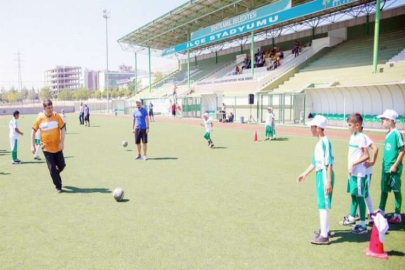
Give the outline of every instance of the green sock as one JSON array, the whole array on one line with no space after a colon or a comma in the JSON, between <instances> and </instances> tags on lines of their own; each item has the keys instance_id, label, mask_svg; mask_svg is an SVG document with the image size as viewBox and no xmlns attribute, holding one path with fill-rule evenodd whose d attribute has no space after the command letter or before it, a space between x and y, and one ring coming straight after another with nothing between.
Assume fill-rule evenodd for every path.
<instances>
[{"instance_id":1,"label":"green sock","mask_svg":"<svg viewBox=\"0 0 405 270\"><path fill-rule=\"evenodd\" d=\"M402 195L401 191L397 192L394 192L395 200L395 214L396 214L400 215L401 211L402 199Z\"/></svg>"},{"instance_id":2,"label":"green sock","mask_svg":"<svg viewBox=\"0 0 405 270\"><path fill-rule=\"evenodd\" d=\"M365 221L366 211L366 207L364 199L364 197L356 197L358 205L359 205L360 219L361 221Z\"/></svg>"},{"instance_id":3,"label":"green sock","mask_svg":"<svg viewBox=\"0 0 405 270\"><path fill-rule=\"evenodd\" d=\"M17 152L13 151L11 153L12 159L14 162L17 158Z\"/></svg>"},{"instance_id":4,"label":"green sock","mask_svg":"<svg viewBox=\"0 0 405 270\"><path fill-rule=\"evenodd\" d=\"M357 196L351 195L352 200L351 205L350 212L350 216L354 218L356 215L358 203L356 197Z\"/></svg>"},{"instance_id":5,"label":"green sock","mask_svg":"<svg viewBox=\"0 0 405 270\"><path fill-rule=\"evenodd\" d=\"M388 193L386 192L381 192L381 194L379 208L380 209L384 211L385 211L386 201L387 203Z\"/></svg>"}]
</instances>

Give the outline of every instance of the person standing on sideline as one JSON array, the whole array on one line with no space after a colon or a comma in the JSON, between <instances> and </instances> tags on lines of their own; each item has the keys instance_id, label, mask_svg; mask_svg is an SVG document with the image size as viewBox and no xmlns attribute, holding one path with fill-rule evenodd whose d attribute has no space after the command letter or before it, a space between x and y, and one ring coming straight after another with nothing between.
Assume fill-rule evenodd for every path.
<instances>
[{"instance_id":1,"label":"person standing on sideline","mask_svg":"<svg viewBox=\"0 0 405 270\"><path fill-rule=\"evenodd\" d=\"M80 125L84 125L84 107L82 102L80 106L79 117Z\"/></svg>"},{"instance_id":2,"label":"person standing on sideline","mask_svg":"<svg viewBox=\"0 0 405 270\"><path fill-rule=\"evenodd\" d=\"M205 127L205 131L204 138L207 140L208 144L209 147L212 148L214 147L214 144L212 140L210 135L213 127L212 118L209 118L208 114L206 113L204 113L203 116L203 124L200 125Z\"/></svg>"},{"instance_id":3,"label":"person standing on sideline","mask_svg":"<svg viewBox=\"0 0 405 270\"><path fill-rule=\"evenodd\" d=\"M61 110L61 115L63 122L64 120L65 125L64 130L65 128L66 133L67 131L66 123L67 125L66 115L64 109Z\"/></svg>"},{"instance_id":4,"label":"person standing on sideline","mask_svg":"<svg viewBox=\"0 0 405 270\"><path fill-rule=\"evenodd\" d=\"M174 120L176 116L176 104L174 101L171 106L171 110L173 118Z\"/></svg>"},{"instance_id":5,"label":"person standing on sideline","mask_svg":"<svg viewBox=\"0 0 405 270\"><path fill-rule=\"evenodd\" d=\"M222 103L221 112L221 116L220 118L221 122L225 122L226 118L226 107L225 103Z\"/></svg>"},{"instance_id":6,"label":"person standing on sideline","mask_svg":"<svg viewBox=\"0 0 405 270\"><path fill-rule=\"evenodd\" d=\"M316 188L317 202L320 218L320 230L315 230L315 236L311 243L317 245L325 245L329 244L330 233L328 212L331 208L333 188L335 178L333 168L335 162L330 140L325 136L325 132L328 122L324 116L318 115L306 125L310 126L312 135L318 139L315 149L311 164L297 179L297 183L302 183L309 174L315 169L316 173L315 182L316 180Z\"/></svg>"},{"instance_id":7,"label":"person standing on sideline","mask_svg":"<svg viewBox=\"0 0 405 270\"><path fill-rule=\"evenodd\" d=\"M40 133L40 129L38 129L35 133L35 148L34 159L37 160L41 160L41 158L39 156L39 149L41 148ZM42 113L43 115L43 112L39 112L38 115L39 117Z\"/></svg>"},{"instance_id":8,"label":"person standing on sideline","mask_svg":"<svg viewBox=\"0 0 405 270\"><path fill-rule=\"evenodd\" d=\"M398 114L393 110L385 110L383 114L378 116L382 121L382 127L388 130L388 131L385 137L382 167L381 192L379 208L378 211L383 215L385 215L385 209L388 197L388 193L393 192L395 201L395 214L389 219L389 223L394 224L398 224L402 222L401 212L402 202L402 196L401 187L402 183L401 178L403 170L403 166L402 162L405 155L405 146L403 136L396 127L396 122L398 118Z\"/></svg>"},{"instance_id":9,"label":"person standing on sideline","mask_svg":"<svg viewBox=\"0 0 405 270\"><path fill-rule=\"evenodd\" d=\"M156 121L154 119L153 104L154 103L150 102L149 107L149 117L152 122Z\"/></svg>"},{"instance_id":10,"label":"person standing on sideline","mask_svg":"<svg viewBox=\"0 0 405 270\"><path fill-rule=\"evenodd\" d=\"M142 139L144 157L143 158L146 162L147 158L147 148L149 128L149 123L150 125L148 114L145 108L141 107L142 103L140 99L136 100L136 108L133 113L133 132L135 135L135 143L137 147L138 156L134 159L137 160L142 159L141 154L141 141Z\"/></svg>"},{"instance_id":11,"label":"person standing on sideline","mask_svg":"<svg viewBox=\"0 0 405 270\"><path fill-rule=\"evenodd\" d=\"M20 164L21 162L17 157L18 142L19 136L24 134L19 130L18 124L19 114L20 114L18 110L15 110L13 114L13 119L11 119L9 123L9 128L10 132L9 134L11 151L11 155L12 159L11 164L15 165L16 164Z\"/></svg>"},{"instance_id":12,"label":"person standing on sideline","mask_svg":"<svg viewBox=\"0 0 405 270\"><path fill-rule=\"evenodd\" d=\"M35 151L35 134L37 130L41 130L41 137L42 147L49 171L58 194L62 192L62 180L60 174L66 166L63 154L65 135L64 123L61 117L53 111L53 105L51 100L47 100L43 102L44 113L38 116L32 127L31 138L31 150L34 155Z\"/></svg>"},{"instance_id":13,"label":"person standing on sideline","mask_svg":"<svg viewBox=\"0 0 405 270\"><path fill-rule=\"evenodd\" d=\"M268 107L268 112L266 116L265 132L266 136L265 140L273 140L274 136L274 118L273 109L272 107Z\"/></svg>"},{"instance_id":14,"label":"person standing on sideline","mask_svg":"<svg viewBox=\"0 0 405 270\"><path fill-rule=\"evenodd\" d=\"M347 120L348 125L351 136L349 141L348 162L348 173L349 175L347 185L347 191L351 196L350 216L344 218L340 224L346 226L355 226L351 231L354 234L364 234L368 233L367 227L365 222L366 212L366 207L365 200L368 196L368 188L365 162L369 160L369 154L368 150L367 139L361 131L362 130L363 118L359 113L352 113ZM360 220L360 224L356 225L356 217L357 208L359 208Z\"/></svg>"},{"instance_id":15,"label":"person standing on sideline","mask_svg":"<svg viewBox=\"0 0 405 270\"><path fill-rule=\"evenodd\" d=\"M174 103L177 103L177 86L175 83L173 90L173 95Z\"/></svg>"},{"instance_id":16,"label":"person standing on sideline","mask_svg":"<svg viewBox=\"0 0 405 270\"><path fill-rule=\"evenodd\" d=\"M87 104L85 104L84 111L84 116L85 126L90 127L90 119L89 119L90 117L89 108Z\"/></svg>"}]
</instances>

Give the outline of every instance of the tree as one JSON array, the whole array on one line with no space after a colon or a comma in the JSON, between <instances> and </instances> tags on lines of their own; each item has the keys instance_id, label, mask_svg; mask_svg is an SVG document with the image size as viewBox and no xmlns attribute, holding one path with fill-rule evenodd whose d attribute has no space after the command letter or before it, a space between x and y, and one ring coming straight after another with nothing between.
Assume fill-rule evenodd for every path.
<instances>
[{"instance_id":1,"label":"tree","mask_svg":"<svg viewBox=\"0 0 405 270\"><path fill-rule=\"evenodd\" d=\"M137 85L137 89L139 92L142 87L142 80L140 79L136 82L135 80L131 80L129 84L128 88L131 92L131 93L135 94L135 91Z\"/></svg>"},{"instance_id":2,"label":"tree","mask_svg":"<svg viewBox=\"0 0 405 270\"><path fill-rule=\"evenodd\" d=\"M14 91L10 91L8 92L8 96L7 98L9 103L13 103L16 102L17 98L16 92Z\"/></svg>"},{"instance_id":3,"label":"tree","mask_svg":"<svg viewBox=\"0 0 405 270\"><path fill-rule=\"evenodd\" d=\"M110 93L110 94L112 98L116 98L119 97L119 90L117 89L113 89Z\"/></svg>"},{"instance_id":4,"label":"tree","mask_svg":"<svg viewBox=\"0 0 405 270\"><path fill-rule=\"evenodd\" d=\"M1 93L1 98L3 102L8 102L8 93L9 92L5 91Z\"/></svg>"},{"instance_id":5,"label":"tree","mask_svg":"<svg viewBox=\"0 0 405 270\"><path fill-rule=\"evenodd\" d=\"M89 92L86 87L81 87L81 88L74 92L73 94L73 98L76 100L87 100L89 97Z\"/></svg>"},{"instance_id":6,"label":"tree","mask_svg":"<svg viewBox=\"0 0 405 270\"><path fill-rule=\"evenodd\" d=\"M127 88L122 88L120 91L120 97L124 97L122 96L129 97L131 95L131 91Z\"/></svg>"},{"instance_id":7,"label":"tree","mask_svg":"<svg viewBox=\"0 0 405 270\"><path fill-rule=\"evenodd\" d=\"M61 90L58 94L58 100L64 100L64 101L68 100L72 100L73 95L71 91L67 89L65 89Z\"/></svg>"},{"instance_id":8,"label":"tree","mask_svg":"<svg viewBox=\"0 0 405 270\"><path fill-rule=\"evenodd\" d=\"M46 86L44 87L40 90L40 94L39 95L42 100L47 100L52 98L52 96L51 92L50 87Z\"/></svg>"},{"instance_id":9,"label":"tree","mask_svg":"<svg viewBox=\"0 0 405 270\"><path fill-rule=\"evenodd\" d=\"M98 99L102 97L100 96L102 96L100 91L99 90L95 90L94 92L93 90L92 97Z\"/></svg>"},{"instance_id":10,"label":"tree","mask_svg":"<svg viewBox=\"0 0 405 270\"><path fill-rule=\"evenodd\" d=\"M29 92L25 86L21 91L21 96L22 100L24 100L28 98L28 92Z\"/></svg>"},{"instance_id":11,"label":"tree","mask_svg":"<svg viewBox=\"0 0 405 270\"><path fill-rule=\"evenodd\" d=\"M33 87L32 89L28 91L27 99L30 100L38 100L38 95Z\"/></svg>"}]
</instances>

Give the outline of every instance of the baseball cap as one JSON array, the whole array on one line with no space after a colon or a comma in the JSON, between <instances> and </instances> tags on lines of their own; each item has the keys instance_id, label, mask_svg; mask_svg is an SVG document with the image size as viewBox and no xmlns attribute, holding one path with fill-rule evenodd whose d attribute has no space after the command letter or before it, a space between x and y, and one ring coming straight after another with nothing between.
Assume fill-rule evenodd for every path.
<instances>
[{"instance_id":1,"label":"baseball cap","mask_svg":"<svg viewBox=\"0 0 405 270\"><path fill-rule=\"evenodd\" d=\"M328 120L323 116L321 115L316 115L311 121L307 122L307 126L315 126L319 127L323 129L327 129L326 128L328 124Z\"/></svg>"},{"instance_id":2,"label":"baseball cap","mask_svg":"<svg viewBox=\"0 0 405 270\"><path fill-rule=\"evenodd\" d=\"M208 118L208 113L204 113L203 116L207 116Z\"/></svg>"},{"instance_id":3,"label":"baseball cap","mask_svg":"<svg viewBox=\"0 0 405 270\"><path fill-rule=\"evenodd\" d=\"M385 110L383 114L376 116L381 119L381 118L385 118L391 120L393 120L395 123L398 117L398 114L393 110L388 109L386 110Z\"/></svg>"}]
</instances>

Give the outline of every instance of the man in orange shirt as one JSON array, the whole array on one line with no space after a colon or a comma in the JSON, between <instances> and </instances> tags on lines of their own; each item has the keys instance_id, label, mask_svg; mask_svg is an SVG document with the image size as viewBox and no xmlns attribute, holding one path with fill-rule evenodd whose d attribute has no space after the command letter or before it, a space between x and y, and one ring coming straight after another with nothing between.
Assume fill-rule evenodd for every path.
<instances>
[{"instance_id":1,"label":"man in orange shirt","mask_svg":"<svg viewBox=\"0 0 405 270\"><path fill-rule=\"evenodd\" d=\"M41 131L41 146L54 184L58 193L62 193L62 181L60 174L66 166L63 154L65 134L65 128L64 130L65 123L59 115L53 111L53 105L51 100L47 100L43 102L44 113L38 116L32 127L31 138L31 151L35 154L35 133L39 128Z\"/></svg>"}]
</instances>

